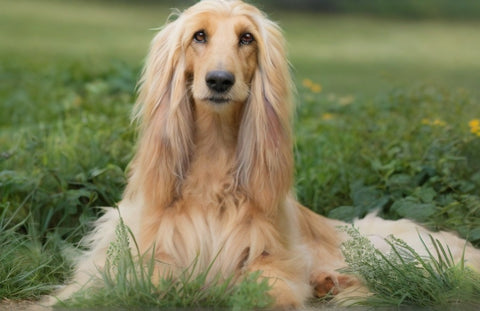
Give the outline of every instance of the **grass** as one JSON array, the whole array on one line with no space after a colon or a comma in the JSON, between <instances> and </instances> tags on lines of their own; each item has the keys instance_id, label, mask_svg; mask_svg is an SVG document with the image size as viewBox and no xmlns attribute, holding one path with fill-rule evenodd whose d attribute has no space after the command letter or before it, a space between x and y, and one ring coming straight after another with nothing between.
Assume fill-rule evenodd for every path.
<instances>
[{"instance_id":1,"label":"grass","mask_svg":"<svg viewBox=\"0 0 480 311\"><path fill-rule=\"evenodd\" d=\"M398 305L427 307L436 306L444 306L462 303L462 306L456 306L462 309L478 305L480 294L480 273L464 266L463 261L455 262L447 246L430 236L431 241L434 246L435 250L429 251L427 257L422 257L403 241L391 236L386 240L391 248L389 254L384 254L375 248L369 240L361 235L356 229L350 227L345 229L352 239L342 244L342 250L349 268L343 272L357 274L371 290L377 294L356 303L373 306L387 306ZM424 240L419 236L424 246L428 250Z\"/></svg>"},{"instance_id":2,"label":"grass","mask_svg":"<svg viewBox=\"0 0 480 311\"><path fill-rule=\"evenodd\" d=\"M273 16L285 29L298 90L296 124L296 189L300 200L316 211L331 217L348 220L378 208L386 218L410 217L435 229L455 230L478 246L480 242L480 131L475 125L480 116L478 81L480 77L480 59L476 56L480 43L472 39L479 24L473 21L405 21L344 16L336 17L274 12ZM35 300L68 277L72 269L67 255L89 229L88 224L100 214L99 206L112 206L120 199L125 182L125 170L132 155L135 137L129 118L141 63L154 32L149 30L163 24L169 12L162 6L133 6L125 4L116 6L103 2L0 0L0 140L0 300ZM96 303L114 300L123 295L138 303L134 284L126 284L123 290L110 286L110 299L100 295ZM256 282L246 282L236 297L236 302L221 302L223 306L239 306L257 291ZM176 290L190 284L200 287L201 280L186 279L190 282L168 286L175 291L163 293L178 298ZM232 296L233 286L210 295ZM121 284L111 276L110 284ZM212 304L203 300L196 305Z\"/></svg>"},{"instance_id":3,"label":"grass","mask_svg":"<svg viewBox=\"0 0 480 311\"><path fill-rule=\"evenodd\" d=\"M155 265L159 264L153 256L147 253L139 256L133 255L129 247L133 244L138 254L138 246L129 228L121 221L116 229L116 240L111 243L107 253L107 261L100 280L92 280L103 284L99 287L91 287L78 292L69 300L57 303L59 306L69 308L80 308L117 307L122 308L144 306L164 308L204 307L237 310L247 310L268 307L271 303L271 298L265 293L270 289L267 279L260 280L258 272L247 275L236 283L233 276L226 277L219 275L211 277L209 270L197 272L196 261L178 277L169 276L162 278L160 282L153 282Z\"/></svg>"},{"instance_id":4,"label":"grass","mask_svg":"<svg viewBox=\"0 0 480 311\"><path fill-rule=\"evenodd\" d=\"M30 217L18 223L12 223L13 218L6 216L8 210L6 206L2 206L0 217L0 247L2 251L0 255L0 261L2 264L0 271L0 297L7 298L13 300L36 299L51 292L59 281L64 279L70 268L67 261L61 256L62 241L50 236L42 242L38 236ZM20 233L24 228L28 228L29 235Z\"/></svg>"},{"instance_id":5,"label":"grass","mask_svg":"<svg viewBox=\"0 0 480 311\"><path fill-rule=\"evenodd\" d=\"M380 209L384 216L391 218L409 217L437 229L446 228L458 231L475 243L480 242L478 217L480 210L479 192L480 142L478 135L472 132L468 122L479 113L476 100L463 91L455 92L425 86L406 89L394 89L374 100L364 101L309 92L303 95L305 104L301 105L298 112L297 129L297 194L315 210L331 217L347 220L362 216L373 209Z\"/></svg>"}]
</instances>

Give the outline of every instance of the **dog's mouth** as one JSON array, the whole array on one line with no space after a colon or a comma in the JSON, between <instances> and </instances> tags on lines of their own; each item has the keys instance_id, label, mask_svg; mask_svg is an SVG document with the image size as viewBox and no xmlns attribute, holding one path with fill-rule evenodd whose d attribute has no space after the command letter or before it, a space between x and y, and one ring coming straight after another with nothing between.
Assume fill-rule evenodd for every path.
<instances>
[{"instance_id":1,"label":"dog's mouth","mask_svg":"<svg viewBox=\"0 0 480 311\"><path fill-rule=\"evenodd\" d=\"M210 97L206 98L206 100L212 103L217 104L223 104L227 103L231 101L231 99L226 97Z\"/></svg>"}]
</instances>

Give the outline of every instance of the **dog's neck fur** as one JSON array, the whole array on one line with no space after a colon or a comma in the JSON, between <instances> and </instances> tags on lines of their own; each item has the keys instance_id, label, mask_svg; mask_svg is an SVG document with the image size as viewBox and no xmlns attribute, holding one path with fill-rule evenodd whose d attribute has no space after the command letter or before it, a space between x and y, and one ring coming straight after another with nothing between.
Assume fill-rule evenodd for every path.
<instances>
[{"instance_id":1,"label":"dog's neck fur","mask_svg":"<svg viewBox=\"0 0 480 311\"><path fill-rule=\"evenodd\" d=\"M237 144L241 113L241 105L239 104L233 103L226 107L209 107L210 104L202 104L196 105L195 114L195 127L194 131L195 139L195 154L204 151L208 154L215 153L224 150L234 151ZM210 160L215 160L214 157Z\"/></svg>"},{"instance_id":2,"label":"dog's neck fur","mask_svg":"<svg viewBox=\"0 0 480 311\"><path fill-rule=\"evenodd\" d=\"M235 186L236 149L238 142L239 125L241 120L242 104L231 104L231 106L219 107L210 106L206 103L200 103L195 106L194 113L194 142L188 170L180 190L180 196L184 199L191 197L205 198L210 196L214 197L219 193L220 189L230 189L227 191L234 191Z\"/></svg>"}]
</instances>

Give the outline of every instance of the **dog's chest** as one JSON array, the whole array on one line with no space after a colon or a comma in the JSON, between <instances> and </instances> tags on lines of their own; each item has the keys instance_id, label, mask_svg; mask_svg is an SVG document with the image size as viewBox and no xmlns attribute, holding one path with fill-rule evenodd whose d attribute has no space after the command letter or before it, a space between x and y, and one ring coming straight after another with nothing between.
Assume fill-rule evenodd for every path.
<instances>
[{"instance_id":1,"label":"dog's chest","mask_svg":"<svg viewBox=\"0 0 480 311\"><path fill-rule=\"evenodd\" d=\"M221 149L214 153L200 152L200 155L193 159L189 172L182 184L180 192L180 197L182 198L183 204L188 205L187 209L194 208L206 209L210 212L221 211L226 208L233 209L238 209L245 200L244 196L238 188L238 184L235 178L235 155L230 151Z\"/></svg>"},{"instance_id":2,"label":"dog's chest","mask_svg":"<svg viewBox=\"0 0 480 311\"><path fill-rule=\"evenodd\" d=\"M176 202L172 209L168 210L159 226L157 245L159 251L168 255L174 265L181 269L190 266L195 262L200 272L214 264L211 268L213 273L230 274L240 265L250 244L248 230L249 222L247 201L240 193L233 190L232 185L226 182L208 185L201 185L185 188L182 198Z\"/></svg>"},{"instance_id":3,"label":"dog's chest","mask_svg":"<svg viewBox=\"0 0 480 311\"><path fill-rule=\"evenodd\" d=\"M222 257L227 248L231 258L221 260L222 265L217 267L223 273L234 270L244 256L243 253L250 243L245 240L249 223L249 215L248 201L242 193L236 189L233 176L225 175L220 178L206 171L201 174L188 178L182 188L181 198L176 201L172 207L168 209L159 226L158 236L161 250L173 257L175 263L185 267L191 265L194 260L198 260L198 268L202 269L208 267L218 256Z\"/></svg>"}]
</instances>

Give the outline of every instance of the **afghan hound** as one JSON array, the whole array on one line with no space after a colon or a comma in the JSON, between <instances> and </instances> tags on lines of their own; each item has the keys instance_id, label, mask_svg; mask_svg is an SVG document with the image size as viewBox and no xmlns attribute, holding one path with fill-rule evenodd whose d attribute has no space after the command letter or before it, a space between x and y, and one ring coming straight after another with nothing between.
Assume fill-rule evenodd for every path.
<instances>
[{"instance_id":1,"label":"afghan hound","mask_svg":"<svg viewBox=\"0 0 480 311\"><path fill-rule=\"evenodd\" d=\"M92 234L87 239L89 250L79 259L73 281L56 295L63 300L83 286L105 266L109 244L115 239L115 229L121 216L134 235L140 252L152 252L158 263L155 267L155 275L176 275L191 265L195 259L198 271L210 269L210 275L241 276L254 271L261 271L260 278L268 280L276 308L300 308L309 297L366 291L355 276L341 274L337 270L346 265L339 246L347 237L336 227L345 223L317 215L297 202L293 194L292 85L284 48L284 41L280 28L255 7L238 0L203 0L171 19L153 39L139 85L139 93L133 116L139 123L139 137L136 154L129 168L128 184L117 209L110 208L96 223ZM392 233L411 243L418 239L418 234L430 234L426 230L407 220L389 221L370 215L354 224L381 247L382 238ZM457 259L461 258L466 242L450 233L433 233L435 238L447 243ZM465 257L470 266L480 267L480 252L467 245ZM417 250L424 248L418 241Z\"/></svg>"}]
</instances>

